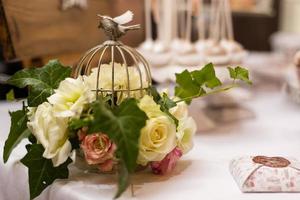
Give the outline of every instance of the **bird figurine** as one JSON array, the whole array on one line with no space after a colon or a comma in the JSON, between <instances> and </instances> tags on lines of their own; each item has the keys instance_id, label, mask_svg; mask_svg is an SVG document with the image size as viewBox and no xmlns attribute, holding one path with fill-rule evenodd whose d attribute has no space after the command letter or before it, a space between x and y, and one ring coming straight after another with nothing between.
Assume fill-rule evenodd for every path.
<instances>
[{"instance_id":1,"label":"bird figurine","mask_svg":"<svg viewBox=\"0 0 300 200\"><path fill-rule=\"evenodd\" d=\"M117 41L121 36L125 35L126 32L130 30L135 30L140 28L140 24L127 26L123 25L126 24L133 20L133 13L130 11L126 11L125 13L121 15L114 18L112 18L108 16L98 15L99 18L100 16L100 20L98 28L102 28L107 36L111 39L109 40Z\"/></svg>"}]
</instances>

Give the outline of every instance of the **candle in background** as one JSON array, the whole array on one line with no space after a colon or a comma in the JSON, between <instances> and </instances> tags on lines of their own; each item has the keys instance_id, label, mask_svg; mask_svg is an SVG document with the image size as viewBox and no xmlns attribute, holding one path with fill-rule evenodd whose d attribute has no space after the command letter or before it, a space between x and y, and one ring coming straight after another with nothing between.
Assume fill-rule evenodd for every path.
<instances>
[{"instance_id":1,"label":"candle in background","mask_svg":"<svg viewBox=\"0 0 300 200\"><path fill-rule=\"evenodd\" d=\"M152 4L152 0L144 0L145 8L144 7L145 17L145 40L140 46L140 47L142 50L151 51L153 47L154 43L152 36L152 31L153 31L152 27L151 10Z\"/></svg>"}]
</instances>

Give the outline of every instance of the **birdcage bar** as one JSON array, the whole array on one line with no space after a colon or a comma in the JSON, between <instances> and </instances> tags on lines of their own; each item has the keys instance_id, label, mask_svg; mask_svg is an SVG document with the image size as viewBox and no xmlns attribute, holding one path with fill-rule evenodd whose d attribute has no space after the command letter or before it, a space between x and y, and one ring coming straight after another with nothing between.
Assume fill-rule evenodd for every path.
<instances>
[{"instance_id":1,"label":"birdcage bar","mask_svg":"<svg viewBox=\"0 0 300 200\"><path fill-rule=\"evenodd\" d=\"M130 94L130 81L129 74L128 65L124 54L122 50L119 46L116 46L116 47L121 55L122 59L126 69L127 83L127 91L128 97L129 99L131 95Z\"/></svg>"},{"instance_id":2,"label":"birdcage bar","mask_svg":"<svg viewBox=\"0 0 300 200\"><path fill-rule=\"evenodd\" d=\"M138 58L139 58L141 63L145 70L147 80L150 85L151 85L151 76L150 67L148 63L145 59L139 52L132 48L127 46L126 48L130 49L131 51L135 53Z\"/></svg>"},{"instance_id":3,"label":"birdcage bar","mask_svg":"<svg viewBox=\"0 0 300 200\"><path fill-rule=\"evenodd\" d=\"M84 70L84 74L89 74L92 66L91 63L92 60L97 53L101 51L101 49L105 46L102 46L102 47L94 51L90 57L89 58L86 65Z\"/></svg>"},{"instance_id":4,"label":"birdcage bar","mask_svg":"<svg viewBox=\"0 0 300 200\"><path fill-rule=\"evenodd\" d=\"M111 46L111 54L112 70L112 83L111 87L112 97L111 96L112 100L112 106L114 106L114 101L115 91L115 87L114 89L115 83L114 78L115 78L114 74L115 68L114 69L115 65L115 62L114 49L115 46Z\"/></svg>"},{"instance_id":5,"label":"birdcage bar","mask_svg":"<svg viewBox=\"0 0 300 200\"><path fill-rule=\"evenodd\" d=\"M126 52L130 54L130 55L134 61L134 65L132 66L135 66L138 72L140 81L140 94L142 97L143 93L143 81L142 77L143 79L142 75L139 65L139 63L135 55L133 54L135 53L132 53L131 49L126 47L127 46L122 46L120 47L126 51Z\"/></svg>"},{"instance_id":6,"label":"birdcage bar","mask_svg":"<svg viewBox=\"0 0 300 200\"><path fill-rule=\"evenodd\" d=\"M95 47L90 50L83 55L85 56L82 56L77 66L75 73L76 77L77 77L82 74L82 69L84 66L84 62L88 57L88 56L96 50L100 49L103 45L99 45Z\"/></svg>"},{"instance_id":7,"label":"birdcage bar","mask_svg":"<svg viewBox=\"0 0 300 200\"><path fill-rule=\"evenodd\" d=\"M89 56L89 54L93 53L96 49L97 52L97 50L102 48L103 46L104 45L99 45L91 49L87 52L84 55L80 60L75 70L75 71L74 75L76 79L80 74L81 76L82 68L83 68L85 59Z\"/></svg>"},{"instance_id":8,"label":"birdcage bar","mask_svg":"<svg viewBox=\"0 0 300 200\"><path fill-rule=\"evenodd\" d=\"M152 84L151 76L152 77L150 70L150 67L148 63L142 55L137 51L130 47L128 48L131 48L134 52L135 50L135 52L142 62L142 66L143 66L146 73L146 74L147 81L150 87Z\"/></svg>"},{"instance_id":9,"label":"birdcage bar","mask_svg":"<svg viewBox=\"0 0 300 200\"><path fill-rule=\"evenodd\" d=\"M148 63L142 55L134 49L130 47L126 46L119 42L111 41L106 41L103 45L99 45L93 48L86 53L81 59L75 70L75 78L82 74L88 75L91 73L91 69L93 66L92 61L98 52L100 56L97 65L97 75L96 86L95 90L97 98L98 98L100 92L102 96L104 92L112 95L111 99L115 98L116 93L121 92L126 92L129 99L132 95L131 92L136 91L140 91L141 97L144 93L144 90L146 93L151 85L151 74ZM103 58L106 53L109 48L111 55L112 78L112 82L111 89L100 88L101 76L101 66L103 63ZM115 55L116 52L120 53L122 60L121 62L124 66L126 70L127 88L125 89L118 89L114 87L115 83L115 62L116 64ZM139 81L140 85L139 88L131 88L130 79L129 66L126 58L125 51L133 61L133 67L135 67L138 73L139 77ZM147 85L144 87L143 77L147 81ZM144 68L143 73L140 67Z\"/></svg>"},{"instance_id":10,"label":"birdcage bar","mask_svg":"<svg viewBox=\"0 0 300 200\"><path fill-rule=\"evenodd\" d=\"M99 91L101 92L101 96L103 96L103 92L99 90L99 85L100 79L99 81L100 77L101 65L103 60L103 56L105 53L108 47L109 46L105 46L102 52L101 53L101 54L98 61L97 70L97 75L96 90L96 97L98 100L98 95Z\"/></svg>"}]
</instances>

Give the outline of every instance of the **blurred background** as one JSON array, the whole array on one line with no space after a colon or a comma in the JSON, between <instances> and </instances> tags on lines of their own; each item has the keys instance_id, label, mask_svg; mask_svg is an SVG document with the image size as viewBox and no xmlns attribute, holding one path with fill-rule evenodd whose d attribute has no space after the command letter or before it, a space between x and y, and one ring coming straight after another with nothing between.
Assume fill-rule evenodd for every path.
<instances>
[{"instance_id":1,"label":"blurred background","mask_svg":"<svg viewBox=\"0 0 300 200\"><path fill-rule=\"evenodd\" d=\"M161 30L167 33L168 27L160 28L164 13L170 12L167 2L173 5L172 1L166 0L53 0L1 0L0 7L0 98L5 99L6 94L12 87L4 83L13 73L22 68L43 66L49 59L58 58L66 65L75 65L83 53L91 47L103 42L106 38L98 28L98 21L97 14L116 16L121 14L128 10L132 10L135 14L133 24L141 23L142 27L141 31L131 32L122 38L123 42L130 46L138 47L150 61L153 55L148 55L141 45L148 36L153 40L157 39ZM294 54L300 49L300 0L228 0L230 7L229 11L233 30L234 39L247 53L240 62L246 67L253 68L253 72L263 76L267 73L269 77L273 78L275 85L281 82L282 70L292 64ZM212 8L213 0L176 0L188 5L190 1L191 7L180 11L184 16L186 26L191 25L187 33L189 42L193 44L199 40L199 34L202 29L208 30L208 28L199 27L199 17L203 20L204 26L213 22ZM170 69L165 66L160 66L155 69L156 65L151 62L154 69L154 81L163 82L169 77L155 77L156 69ZM22 97L26 92L16 88L15 93L16 97ZM156 51L160 54L168 52L168 48ZM203 38L210 39L209 34L204 33ZM217 30L211 29L210 34L214 34ZM187 20L189 12L192 18ZM230 65L226 61L223 65ZM175 23L179 23L178 18ZM146 34L147 29L150 33ZM206 59L203 63L210 60ZM150 17L147 22L147 16Z\"/></svg>"}]
</instances>

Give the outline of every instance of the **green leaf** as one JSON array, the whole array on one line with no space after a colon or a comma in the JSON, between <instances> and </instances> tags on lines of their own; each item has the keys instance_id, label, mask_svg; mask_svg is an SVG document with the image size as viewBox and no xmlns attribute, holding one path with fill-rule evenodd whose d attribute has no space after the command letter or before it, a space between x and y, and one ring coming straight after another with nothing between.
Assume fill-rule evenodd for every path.
<instances>
[{"instance_id":1,"label":"green leaf","mask_svg":"<svg viewBox=\"0 0 300 200\"><path fill-rule=\"evenodd\" d=\"M83 127L88 127L93 119L89 118L91 117L88 117L84 118L78 118L80 119L75 118L71 119L70 123L69 121L69 127L68 125L69 130L73 131L76 130L77 130Z\"/></svg>"},{"instance_id":2,"label":"green leaf","mask_svg":"<svg viewBox=\"0 0 300 200\"><path fill-rule=\"evenodd\" d=\"M22 88L29 86L28 105L33 107L37 106L45 101L49 96L53 94L54 89L58 88L60 82L71 75L71 67L65 67L57 60L50 60L44 67L40 68L30 69L26 69L19 71L12 76L6 83L13 85L17 87Z\"/></svg>"},{"instance_id":3,"label":"green leaf","mask_svg":"<svg viewBox=\"0 0 300 200\"><path fill-rule=\"evenodd\" d=\"M230 76L232 79L237 80L235 79L241 80L248 84L252 84L252 83L249 79L249 73L247 69L243 68L238 66L238 67L233 68L229 67L228 68Z\"/></svg>"},{"instance_id":4,"label":"green leaf","mask_svg":"<svg viewBox=\"0 0 300 200\"><path fill-rule=\"evenodd\" d=\"M15 96L14 91L12 88L6 95L6 100L9 101L14 101L15 100Z\"/></svg>"},{"instance_id":5,"label":"green leaf","mask_svg":"<svg viewBox=\"0 0 300 200\"><path fill-rule=\"evenodd\" d=\"M198 83L195 80L194 81L190 72L186 70L185 69L182 73L176 74L176 81L177 85L175 88L175 94L177 97L184 98L198 95L201 88ZM187 101L187 103L190 103L190 101Z\"/></svg>"},{"instance_id":6,"label":"green leaf","mask_svg":"<svg viewBox=\"0 0 300 200\"><path fill-rule=\"evenodd\" d=\"M146 114L138 107L136 99L128 99L119 104L121 105L113 109L107 106L101 101L97 101L92 105L94 113L94 120L89 128L89 133L99 132L100 131L107 134L116 144L118 148L117 153L124 162L127 168L130 173L134 171L136 166L136 161L138 154L138 143L141 129L145 126L147 118Z\"/></svg>"},{"instance_id":7,"label":"green leaf","mask_svg":"<svg viewBox=\"0 0 300 200\"><path fill-rule=\"evenodd\" d=\"M77 133L78 133L78 130L84 127L88 127L93 119L89 118L91 117L87 117L85 118L78 118L80 119L75 118L70 121L68 126L69 132L69 141L71 142L72 148L73 149L79 149L80 147L80 141L79 141Z\"/></svg>"},{"instance_id":8,"label":"green leaf","mask_svg":"<svg viewBox=\"0 0 300 200\"><path fill-rule=\"evenodd\" d=\"M3 157L4 163L6 163L13 149L19 144L22 139L29 137L31 133L30 132L27 127L27 123L28 119L27 118L26 111L23 107L23 110L19 110L14 112L9 113L11 118L11 123L10 132L4 146Z\"/></svg>"},{"instance_id":9,"label":"green leaf","mask_svg":"<svg viewBox=\"0 0 300 200\"><path fill-rule=\"evenodd\" d=\"M163 104L165 108L169 110L171 108L175 107L177 104L171 99L170 99L166 93L163 93L162 100L162 104Z\"/></svg>"},{"instance_id":10,"label":"green leaf","mask_svg":"<svg viewBox=\"0 0 300 200\"><path fill-rule=\"evenodd\" d=\"M45 88L41 90L40 89L30 88L29 87L29 91L27 99L28 103L28 105L32 107L36 107L46 101L48 97L52 95L54 92L54 90L49 88Z\"/></svg>"},{"instance_id":11,"label":"green leaf","mask_svg":"<svg viewBox=\"0 0 300 200\"><path fill-rule=\"evenodd\" d=\"M153 99L156 103L160 105L160 110L167 114L174 122L177 128L179 123L178 119L173 116L169 111L169 109L176 106L177 105L176 102L169 98L167 94L165 93L163 93L163 97L161 96L155 87L151 87L150 90L151 96L152 94Z\"/></svg>"},{"instance_id":12,"label":"green leaf","mask_svg":"<svg viewBox=\"0 0 300 200\"><path fill-rule=\"evenodd\" d=\"M231 87L220 88L216 89L216 87L222 86L222 83L216 75L213 64L211 63L206 65L200 70L195 70L190 72L186 70L181 73L176 74L176 82L177 84L175 88L175 95L182 99L176 102L184 101L189 104L192 99L207 95L213 94L227 90L235 86L234 83ZM231 77L234 81L237 79L241 80L249 84L253 84L249 79L249 75L248 70L241 67L232 68L228 67L229 72ZM206 89L209 88L209 90Z\"/></svg>"},{"instance_id":13,"label":"green leaf","mask_svg":"<svg viewBox=\"0 0 300 200\"><path fill-rule=\"evenodd\" d=\"M30 134L28 138L29 142L32 144L37 143L37 140L33 134Z\"/></svg>"},{"instance_id":14,"label":"green leaf","mask_svg":"<svg viewBox=\"0 0 300 200\"><path fill-rule=\"evenodd\" d=\"M191 72L192 76L197 83L201 86L205 85L207 87L211 89L212 89L218 86L222 85L221 81L217 78L215 72L214 67L212 63L210 63L206 65L200 70L196 70Z\"/></svg>"},{"instance_id":15,"label":"green leaf","mask_svg":"<svg viewBox=\"0 0 300 200\"><path fill-rule=\"evenodd\" d=\"M64 179L68 178L69 172L67 167L72 161L70 158L64 163L57 167L53 167L52 161L43 157L44 147L40 144L34 144L29 148L29 151L21 161L24 165L28 167L29 177L30 199L33 199L39 195L46 187L54 182L54 180L59 179Z\"/></svg>"},{"instance_id":16,"label":"green leaf","mask_svg":"<svg viewBox=\"0 0 300 200\"><path fill-rule=\"evenodd\" d=\"M120 197L122 193L126 190L129 185L129 174L127 169L124 163L125 162L120 161L119 165L118 166L118 190L114 197L115 199Z\"/></svg>"},{"instance_id":17,"label":"green leaf","mask_svg":"<svg viewBox=\"0 0 300 200\"><path fill-rule=\"evenodd\" d=\"M234 68L230 67L227 67L227 68L229 72L230 78L234 79L234 81L237 77L237 74Z\"/></svg>"},{"instance_id":18,"label":"green leaf","mask_svg":"<svg viewBox=\"0 0 300 200\"><path fill-rule=\"evenodd\" d=\"M128 173L134 172L136 167L136 162L139 150L138 144L141 130L146 124L147 116L143 111L139 109L136 99L127 99L120 104L120 106L114 108L108 107L102 100L94 102L92 106L94 114L94 120L91 124L89 128L89 133L100 132L106 133L117 145L117 155L120 163L124 163L121 169L122 173L119 174L118 192L116 193L116 197L120 196L124 192L128 185Z\"/></svg>"},{"instance_id":19,"label":"green leaf","mask_svg":"<svg viewBox=\"0 0 300 200\"><path fill-rule=\"evenodd\" d=\"M156 87L152 86L150 86L149 91L151 95L152 96L154 101L157 103L160 101L161 101L162 98L158 91L157 91Z\"/></svg>"},{"instance_id":20,"label":"green leaf","mask_svg":"<svg viewBox=\"0 0 300 200\"><path fill-rule=\"evenodd\" d=\"M163 112L167 114L174 122L176 126L177 128L179 124L179 120L174 116L170 113L169 109L176 106L177 105L174 101L170 99L166 93L163 93L163 96L160 102L158 103L161 105L160 108Z\"/></svg>"}]
</instances>

